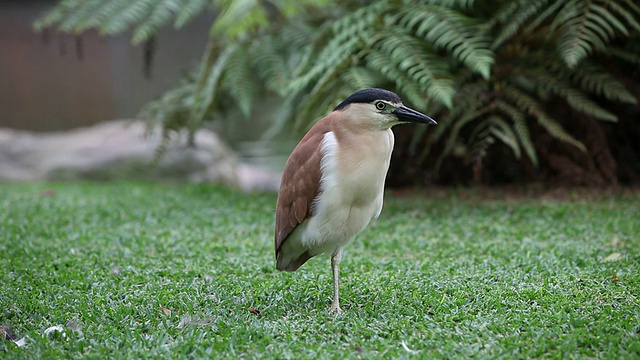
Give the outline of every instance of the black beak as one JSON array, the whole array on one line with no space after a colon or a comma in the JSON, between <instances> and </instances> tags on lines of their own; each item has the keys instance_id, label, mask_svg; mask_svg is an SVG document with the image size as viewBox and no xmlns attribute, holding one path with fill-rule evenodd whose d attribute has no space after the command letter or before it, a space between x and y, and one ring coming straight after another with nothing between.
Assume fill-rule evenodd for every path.
<instances>
[{"instance_id":1,"label":"black beak","mask_svg":"<svg viewBox=\"0 0 640 360\"><path fill-rule=\"evenodd\" d=\"M417 111L407 107L403 105L399 107L391 112L396 115L401 122L408 122L428 124L434 124L432 125L438 124L432 118Z\"/></svg>"}]
</instances>

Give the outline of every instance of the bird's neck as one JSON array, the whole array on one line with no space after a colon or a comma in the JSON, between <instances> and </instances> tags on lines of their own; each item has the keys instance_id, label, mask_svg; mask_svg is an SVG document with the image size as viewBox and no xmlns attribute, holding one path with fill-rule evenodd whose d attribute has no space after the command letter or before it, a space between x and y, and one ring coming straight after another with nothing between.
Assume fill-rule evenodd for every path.
<instances>
[{"instance_id":1,"label":"bird's neck","mask_svg":"<svg viewBox=\"0 0 640 360\"><path fill-rule=\"evenodd\" d=\"M363 127L345 126L341 124L337 124L333 129L334 136L340 145L340 152L339 156L345 160L351 166L366 166L379 167L383 169L385 174L389 163L394 144L394 135L390 128L384 129L369 127Z\"/></svg>"}]
</instances>

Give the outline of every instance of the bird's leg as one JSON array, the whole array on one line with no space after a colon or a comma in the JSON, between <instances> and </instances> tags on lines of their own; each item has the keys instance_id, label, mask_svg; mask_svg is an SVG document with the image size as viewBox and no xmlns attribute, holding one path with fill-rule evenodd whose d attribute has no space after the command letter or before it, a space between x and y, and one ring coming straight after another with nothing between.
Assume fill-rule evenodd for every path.
<instances>
[{"instance_id":1,"label":"bird's leg","mask_svg":"<svg viewBox=\"0 0 640 360\"><path fill-rule=\"evenodd\" d=\"M331 258L331 263L333 279L333 301L329 311L338 314L342 313L342 309L340 308L339 299L339 264L341 260L342 250L341 248L334 252Z\"/></svg>"}]
</instances>

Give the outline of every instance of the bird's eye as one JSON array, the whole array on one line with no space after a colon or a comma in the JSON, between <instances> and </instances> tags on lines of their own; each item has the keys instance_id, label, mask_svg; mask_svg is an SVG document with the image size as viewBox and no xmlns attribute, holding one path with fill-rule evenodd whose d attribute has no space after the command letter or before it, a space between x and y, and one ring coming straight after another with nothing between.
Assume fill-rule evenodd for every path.
<instances>
[{"instance_id":1,"label":"bird's eye","mask_svg":"<svg viewBox=\"0 0 640 360\"><path fill-rule=\"evenodd\" d=\"M375 103L375 105L378 110L384 110L386 107L386 103L379 101Z\"/></svg>"}]
</instances>

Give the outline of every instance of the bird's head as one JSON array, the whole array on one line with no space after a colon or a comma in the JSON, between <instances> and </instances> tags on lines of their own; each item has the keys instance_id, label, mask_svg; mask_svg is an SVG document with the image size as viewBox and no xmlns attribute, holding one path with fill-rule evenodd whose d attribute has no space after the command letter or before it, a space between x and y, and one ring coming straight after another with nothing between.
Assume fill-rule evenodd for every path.
<instances>
[{"instance_id":1,"label":"bird's head","mask_svg":"<svg viewBox=\"0 0 640 360\"><path fill-rule=\"evenodd\" d=\"M423 114L404 105L398 95L388 90L376 88L370 88L358 91L349 96L334 109L334 112L340 112L350 120L367 125L372 125L378 128L387 129L394 125L401 123L411 123L436 124L436 122L428 116Z\"/></svg>"}]
</instances>

